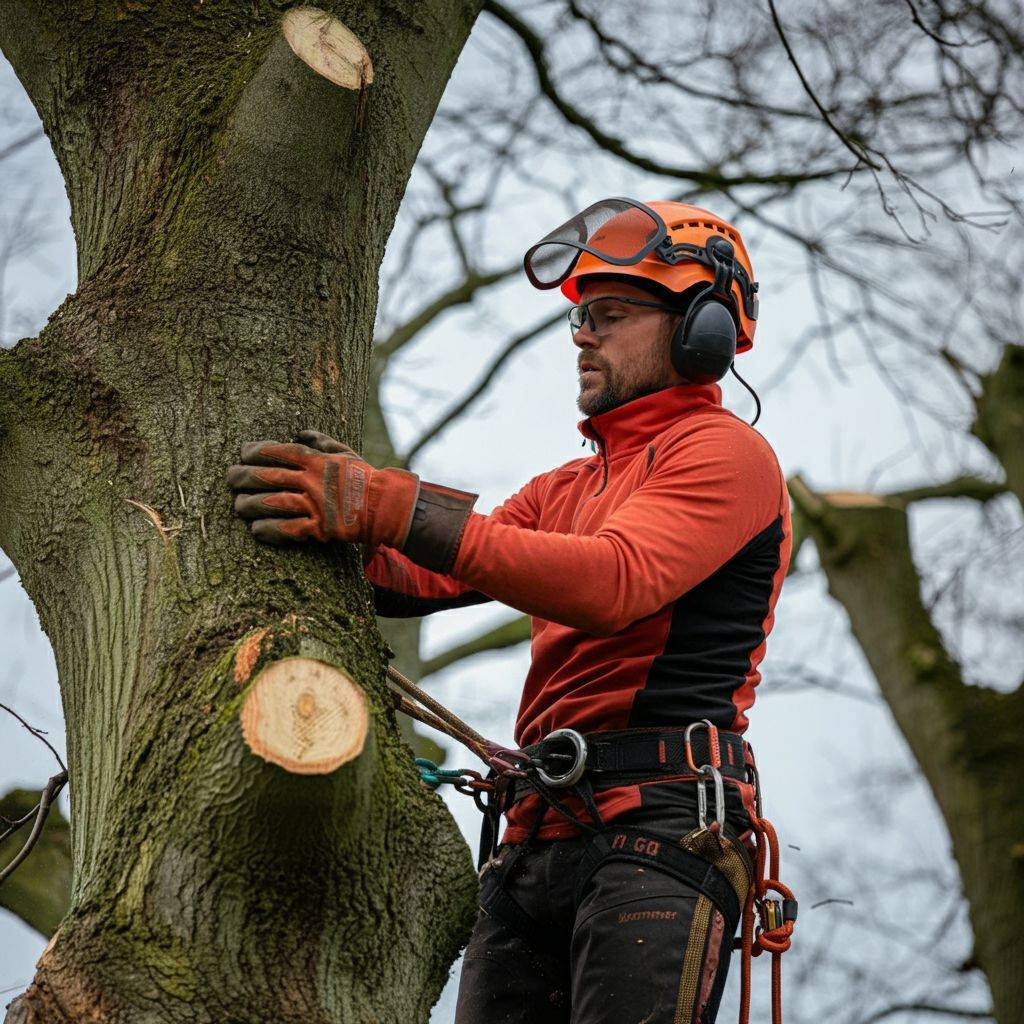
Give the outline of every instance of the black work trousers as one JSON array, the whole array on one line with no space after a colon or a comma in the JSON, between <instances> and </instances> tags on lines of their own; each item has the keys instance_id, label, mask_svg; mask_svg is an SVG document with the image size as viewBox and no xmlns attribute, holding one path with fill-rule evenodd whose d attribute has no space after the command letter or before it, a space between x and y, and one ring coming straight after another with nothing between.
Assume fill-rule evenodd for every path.
<instances>
[{"instance_id":1,"label":"black work trousers","mask_svg":"<svg viewBox=\"0 0 1024 1024\"><path fill-rule=\"evenodd\" d=\"M504 846L485 871L501 871L504 888L541 928L527 941L519 930L483 910L465 951L455 1024L713 1024L723 990L734 937L721 913L707 897L676 877L653 867L612 859L601 863L576 901L577 874L586 840L582 838L533 842L523 848ZM616 819L614 825L627 825L677 840L695 831L694 807L678 806L671 809L642 809ZM728 841L723 850L723 866L741 903L750 879L749 858L738 842Z\"/></svg>"}]
</instances>

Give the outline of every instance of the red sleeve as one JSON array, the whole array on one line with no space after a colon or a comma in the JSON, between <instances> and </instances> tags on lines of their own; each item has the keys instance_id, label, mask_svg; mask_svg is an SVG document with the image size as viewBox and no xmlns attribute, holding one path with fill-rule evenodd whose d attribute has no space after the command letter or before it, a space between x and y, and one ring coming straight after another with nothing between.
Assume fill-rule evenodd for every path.
<instances>
[{"instance_id":1,"label":"red sleeve","mask_svg":"<svg viewBox=\"0 0 1024 1024\"><path fill-rule=\"evenodd\" d=\"M704 422L660 450L658 460L650 475L627 496L594 534L585 536L523 529L514 524L474 514L469 517L452 575L459 581L525 613L599 635L611 634L671 603L719 568L789 507L785 484L773 452L760 435L735 421Z\"/></svg>"},{"instance_id":2,"label":"red sleeve","mask_svg":"<svg viewBox=\"0 0 1024 1024\"><path fill-rule=\"evenodd\" d=\"M451 577L422 568L393 548L381 547L365 567L366 576L374 587L379 614L402 616L427 614L433 611L492 599L490 595L479 593L476 587ZM531 481L486 517L474 514L474 517L509 525L520 531L535 531L538 518L538 492L542 488L544 476ZM401 599L414 599L414 603Z\"/></svg>"}]
</instances>

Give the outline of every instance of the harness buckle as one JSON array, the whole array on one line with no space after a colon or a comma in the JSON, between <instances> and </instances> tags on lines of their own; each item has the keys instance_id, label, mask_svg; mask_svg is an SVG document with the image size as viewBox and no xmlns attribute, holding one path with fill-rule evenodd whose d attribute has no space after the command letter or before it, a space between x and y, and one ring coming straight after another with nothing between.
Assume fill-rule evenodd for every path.
<instances>
[{"instance_id":1,"label":"harness buckle","mask_svg":"<svg viewBox=\"0 0 1024 1024\"><path fill-rule=\"evenodd\" d=\"M586 769L587 745L583 736L574 729L558 729L547 735L542 741L545 746L554 743L566 746L569 753L555 752L546 752L540 760L550 758L570 762L564 770L547 770L540 764L536 764L536 772L539 779L546 785L553 788L565 788L575 785L582 777Z\"/></svg>"}]
</instances>

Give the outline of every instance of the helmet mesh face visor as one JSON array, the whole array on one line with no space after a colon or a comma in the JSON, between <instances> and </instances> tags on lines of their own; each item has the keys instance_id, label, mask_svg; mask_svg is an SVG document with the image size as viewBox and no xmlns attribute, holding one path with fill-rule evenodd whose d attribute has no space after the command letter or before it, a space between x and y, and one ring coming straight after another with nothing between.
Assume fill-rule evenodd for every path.
<instances>
[{"instance_id":1,"label":"helmet mesh face visor","mask_svg":"<svg viewBox=\"0 0 1024 1024\"><path fill-rule=\"evenodd\" d=\"M551 232L527 251L524 261L527 276L536 288L546 289L558 286L572 271L582 252L587 252L612 265L623 266L635 264L649 254L667 234L665 223L653 210L634 201L616 198L603 200L588 207Z\"/></svg>"}]
</instances>

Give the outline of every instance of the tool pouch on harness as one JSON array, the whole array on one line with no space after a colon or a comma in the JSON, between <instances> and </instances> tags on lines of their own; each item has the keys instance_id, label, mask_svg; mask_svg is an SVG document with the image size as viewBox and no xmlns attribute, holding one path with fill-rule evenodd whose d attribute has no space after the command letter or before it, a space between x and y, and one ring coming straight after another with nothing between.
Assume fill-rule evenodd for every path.
<instances>
[{"instance_id":1,"label":"tool pouch on harness","mask_svg":"<svg viewBox=\"0 0 1024 1024\"><path fill-rule=\"evenodd\" d=\"M742 909L741 895L737 892L736 881L703 856L687 849L678 840L650 830L627 826L619 827L613 826L588 838L576 879L575 903L579 905L590 877L605 863L614 860L630 862L646 868L653 867L677 879L708 898L722 914L731 933L735 933L740 921ZM729 851L738 859L738 855L730 846ZM749 875L742 884L749 887Z\"/></svg>"}]
</instances>

